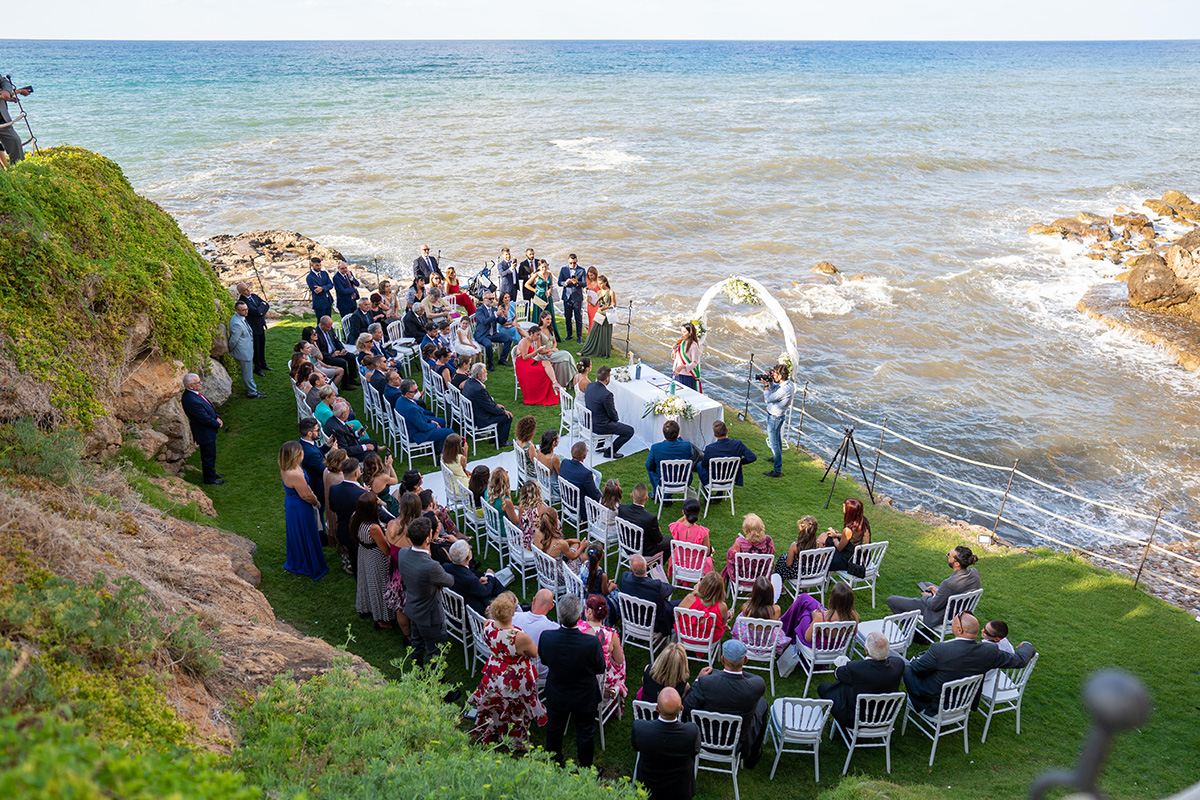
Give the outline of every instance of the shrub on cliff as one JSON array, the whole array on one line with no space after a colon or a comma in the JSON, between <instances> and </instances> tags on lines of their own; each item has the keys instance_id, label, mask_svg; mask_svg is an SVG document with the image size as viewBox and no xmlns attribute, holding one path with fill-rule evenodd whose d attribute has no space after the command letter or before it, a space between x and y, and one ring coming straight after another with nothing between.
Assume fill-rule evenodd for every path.
<instances>
[{"instance_id":1,"label":"shrub on cliff","mask_svg":"<svg viewBox=\"0 0 1200 800\"><path fill-rule=\"evenodd\" d=\"M57 146L0 173L0 361L0 376L28 376L49 386L48 408L37 409L44 421L89 427L94 414L102 413L97 388L107 386L113 372L127 360L153 351L194 365L210 348L215 330L224 317L228 298L211 270L167 213L135 193L116 163L80 148ZM135 335L130 332L142 316L149 320L149 330ZM13 398L0 398L11 406Z\"/></svg>"}]
</instances>

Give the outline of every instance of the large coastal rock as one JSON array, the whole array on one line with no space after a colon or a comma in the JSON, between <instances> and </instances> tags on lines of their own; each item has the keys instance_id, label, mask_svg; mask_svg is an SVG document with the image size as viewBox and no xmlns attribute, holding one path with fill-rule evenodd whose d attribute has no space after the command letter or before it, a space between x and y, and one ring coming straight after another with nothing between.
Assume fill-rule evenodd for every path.
<instances>
[{"instance_id":1,"label":"large coastal rock","mask_svg":"<svg viewBox=\"0 0 1200 800\"><path fill-rule=\"evenodd\" d=\"M1160 309L1180 304L1190 299L1195 291L1177 278L1175 273L1161 257L1156 256L1144 256L1130 274L1128 280L1129 302L1135 306L1150 309Z\"/></svg>"}]
</instances>

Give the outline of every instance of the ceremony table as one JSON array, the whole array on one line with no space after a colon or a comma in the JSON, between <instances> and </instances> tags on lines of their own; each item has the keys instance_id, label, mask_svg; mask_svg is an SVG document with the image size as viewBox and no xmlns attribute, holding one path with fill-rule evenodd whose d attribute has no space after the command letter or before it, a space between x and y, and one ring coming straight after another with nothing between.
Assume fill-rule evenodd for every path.
<instances>
[{"instance_id":1,"label":"ceremony table","mask_svg":"<svg viewBox=\"0 0 1200 800\"><path fill-rule=\"evenodd\" d=\"M671 377L643 364L640 380L632 379L626 382L619 381L615 376L609 380L608 388L612 392L620 421L630 425L635 429L634 440L639 440L647 446L663 440L662 427L667 418L657 414L643 418L646 405L667 395L670 389ZM676 382L675 394L690 404L696 411L693 420L678 419L681 430L681 438L689 441L701 450L714 440L712 423L725 417L723 404ZM636 365L630 368L631 375L636 372Z\"/></svg>"}]
</instances>

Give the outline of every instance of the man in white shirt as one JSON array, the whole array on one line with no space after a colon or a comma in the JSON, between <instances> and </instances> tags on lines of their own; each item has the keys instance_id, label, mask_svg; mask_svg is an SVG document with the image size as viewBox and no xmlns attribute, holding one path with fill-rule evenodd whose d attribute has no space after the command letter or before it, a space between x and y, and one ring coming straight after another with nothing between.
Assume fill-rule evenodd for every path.
<instances>
[{"instance_id":1,"label":"man in white shirt","mask_svg":"<svg viewBox=\"0 0 1200 800\"><path fill-rule=\"evenodd\" d=\"M513 615L513 624L530 636L535 646L539 644L540 637L544 631L557 629L559 624L549 619L547 615L555 606L555 600L553 595L548 589L541 589L535 595L532 601L530 611L519 611ZM534 658L539 676L539 684L544 683L548 671L539 658Z\"/></svg>"},{"instance_id":2,"label":"man in white shirt","mask_svg":"<svg viewBox=\"0 0 1200 800\"><path fill-rule=\"evenodd\" d=\"M982 630L982 636L983 642L997 645L1002 652L1014 653L1015 649L1007 637L1009 632L1007 624L1001 620L994 620L987 623ZM982 690L983 694L989 696L993 695L999 671L998 669L992 669L986 673Z\"/></svg>"}]
</instances>

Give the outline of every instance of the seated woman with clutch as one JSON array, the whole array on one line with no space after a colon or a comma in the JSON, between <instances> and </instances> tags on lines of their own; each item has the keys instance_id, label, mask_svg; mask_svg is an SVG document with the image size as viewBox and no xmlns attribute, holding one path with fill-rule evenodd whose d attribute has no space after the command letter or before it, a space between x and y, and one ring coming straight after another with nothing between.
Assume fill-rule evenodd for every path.
<instances>
[{"instance_id":1,"label":"seated woman with clutch","mask_svg":"<svg viewBox=\"0 0 1200 800\"><path fill-rule=\"evenodd\" d=\"M547 374L551 376L556 390L561 393L570 383L575 370L573 357L568 351L560 350L553 328L553 319L550 313L543 311L539 318L540 325L535 334L538 338L534 358L542 362L547 369Z\"/></svg>"}]
</instances>

